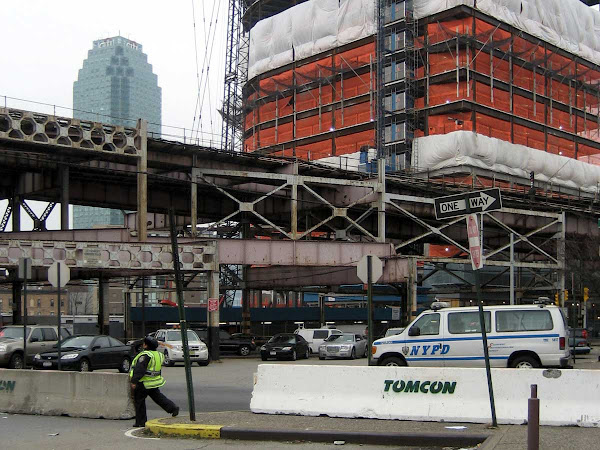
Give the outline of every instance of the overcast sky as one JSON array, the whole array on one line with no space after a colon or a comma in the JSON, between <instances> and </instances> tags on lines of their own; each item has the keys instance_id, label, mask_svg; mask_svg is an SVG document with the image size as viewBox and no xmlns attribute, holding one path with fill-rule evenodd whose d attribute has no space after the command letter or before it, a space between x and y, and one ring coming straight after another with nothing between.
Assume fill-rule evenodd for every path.
<instances>
[{"instance_id":1,"label":"overcast sky","mask_svg":"<svg viewBox=\"0 0 600 450\"><path fill-rule=\"evenodd\" d=\"M182 130L171 129L167 126L191 129L194 122L198 89L194 28L195 16L199 71L205 81L208 61L210 77L199 86L203 103L201 120L204 137L220 139L221 122L217 110L222 102L226 39L226 27L228 0L104 0L95 1L73 0L3 0L1 21L3 49L0 65L0 103L4 106L5 96L71 108L73 84L94 40L120 34L141 44L162 89L162 113L163 133L182 134ZM52 113L54 108L7 98L8 107ZM47 221L50 229L58 228L59 206ZM22 217L22 230L31 230L32 223L23 212ZM40 215L46 205L31 201L32 208ZM57 108L57 115L73 116L71 111ZM7 201L0 201L0 218L4 211ZM210 32L209 45L205 41Z\"/></svg>"},{"instance_id":2,"label":"overcast sky","mask_svg":"<svg viewBox=\"0 0 600 450\"><path fill-rule=\"evenodd\" d=\"M204 137L220 139L221 122L217 110L222 105L228 0L106 0L94 1L72 0L3 0L2 5L2 38L4 50L0 62L0 104L4 106L4 96L51 104L68 108L72 107L73 84L94 40L119 35L141 43L162 89L162 113L163 133L183 134L183 130L172 129L165 126L186 127L188 136L196 115L196 130L198 117L195 111L199 91L198 86L194 30L195 16L198 56L198 70L205 81L207 71L210 79L201 84L201 96L204 100L201 117ZM6 106L29 110L52 113L54 108L8 99ZM50 228L58 227L59 206L49 220ZM22 230L31 229L31 223L23 213ZM55 114L72 117L72 111L58 108ZM32 206L40 215L44 208L44 204ZM0 218L7 203L0 201ZM206 40L210 32L211 38L207 47ZM208 71L205 59L209 61Z\"/></svg>"}]
</instances>

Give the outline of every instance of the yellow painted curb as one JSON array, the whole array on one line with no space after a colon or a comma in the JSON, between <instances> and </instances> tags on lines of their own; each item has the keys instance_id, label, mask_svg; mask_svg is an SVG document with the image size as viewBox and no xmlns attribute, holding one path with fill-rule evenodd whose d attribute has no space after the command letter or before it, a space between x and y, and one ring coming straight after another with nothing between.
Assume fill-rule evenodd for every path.
<instances>
[{"instance_id":1,"label":"yellow painted curb","mask_svg":"<svg viewBox=\"0 0 600 450\"><path fill-rule=\"evenodd\" d=\"M165 434L214 439L220 439L220 431L223 426L219 425L193 424L180 424L182 423L173 424L163 423L163 419L154 419L146 422L146 428L155 434Z\"/></svg>"}]
</instances>

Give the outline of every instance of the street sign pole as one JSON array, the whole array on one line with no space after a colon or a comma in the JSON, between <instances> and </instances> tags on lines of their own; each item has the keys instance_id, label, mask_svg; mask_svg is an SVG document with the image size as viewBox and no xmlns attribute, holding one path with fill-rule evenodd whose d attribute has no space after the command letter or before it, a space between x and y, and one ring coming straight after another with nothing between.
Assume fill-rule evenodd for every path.
<instances>
[{"instance_id":1,"label":"street sign pole","mask_svg":"<svg viewBox=\"0 0 600 450\"><path fill-rule=\"evenodd\" d=\"M483 297L481 291L481 286L479 270L483 267L483 246L480 236L480 230L477 223L477 214L471 214L466 217L467 227L467 233L469 240L469 248L471 253L472 265L475 280L478 303L479 317L482 336L482 340L489 394L492 419L492 427L497 427L497 422L491 372L487 339L487 335L483 305Z\"/></svg>"},{"instance_id":2,"label":"street sign pole","mask_svg":"<svg viewBox=\"0 0 600 450\"><path fill-rule=\"evenodd\" d=\"M371 364L372 360L372 350L374 331L374 315L372 287L373 282L377 282L381 277L383 273L383 264L379 257L371 255L364 255L358 263L357 268L357 277L365 284L367 284L367 300L368 330L367 335L369 349L368 354L368 363Z\"/></svg>"},{"instance_id":3,"label":"street sign pole","mask_svg":"<svg viewBox=\"0 0 600 450\"><path fill-rule=\"evenodd\" d=\"M61 370L61 338L62 340L61 331L61 287L65 286L70 281L70 271L64 262L55 261L48 270L48 280L52 286L57 288L58 297L57 301L58 315L57 313L58 321L58 340L57 344L58 354L58 360L57 362L58 370Z\"/></svg>"},{"instance_id":4,"label":"street sign pole","mask_svg":"<svg viewBox=\"0 0 600 450\"><path fill-rule=\"evenodd\" d=\"M23 362L23 369L27 369L27 324L28 320L27 303L27 290L28 272L28 268L29 258L23 258L24 275L23 292L24 297L23 304L23 339L24 337L23 348L24 353Z\"/></svg>"},{"instance_id":5,"label":"street sign pole","mask_svg":"<svg viewBox=\"0 0 600 450\"><path fill-rule=\"evenodd\" d=\"M187 335L187 325L184 305L182 276L180 269L179 255L174 212L173 208L169 208L169 213L170 231L172 254L174 269L178 309L179 313L181 338L184 356L185 370L188 399L189 417L192 422L196 421L195 410L195 402L191 368Z\"/></svg>"},{"instance_id":6,"label":"street sign pole","mask_svg":"<svg viewBox=\"0 0 600 450\"><path fill-rule=\"evenodd\" d=\"M57 363L59 372L61 369L61 303L60 305L61 299L61 272L60 267L57 273L58 288L57 286L58 294L57 306L58 308L58 330L57 328L58 340L57 344L58 352L58 359Z\"/></svg>"},{"instance_id":7,"label":"street sign pole","mask_svg":"<svg viewBox=\"0 0 600 450\"><path fill-rule=\"evenodd\" d=\"M368 308L368 364L370 367L372 360L373 331L373 306L372 283L372 256L368 254L367 259L367 286Z\"/></svg>"}]
</instances>

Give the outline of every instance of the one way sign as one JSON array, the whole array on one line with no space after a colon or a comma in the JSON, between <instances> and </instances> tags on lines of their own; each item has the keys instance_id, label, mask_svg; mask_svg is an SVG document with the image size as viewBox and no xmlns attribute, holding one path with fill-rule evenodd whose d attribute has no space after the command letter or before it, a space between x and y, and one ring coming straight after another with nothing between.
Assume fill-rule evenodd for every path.
<instances>
[{"instance_id":1,"label":"one way sign","mask_svg":"<svg viewBox=\"0 0 600 450\"><path fill-rule=\"evenodd\" d=\"M481 191L472 192L437 198L434 200L435 204L436 219L443 219L465 215L473 213L497 210L502 209L501 197L499 188L494 188Z\"/></svg>"}]
</instances>

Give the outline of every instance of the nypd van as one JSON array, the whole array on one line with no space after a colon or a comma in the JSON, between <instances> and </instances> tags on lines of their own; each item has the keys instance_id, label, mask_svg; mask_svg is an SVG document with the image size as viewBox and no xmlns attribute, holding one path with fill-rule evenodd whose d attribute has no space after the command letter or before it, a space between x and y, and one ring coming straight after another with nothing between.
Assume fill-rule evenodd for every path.
<instances>
[{"instance_id":1,"label":"nypd van","mask_svg":"<svg viewBox=\"0 0 600 450\"><path fill-rule=\"evenodd\" d=\"M372 348L372 365L391 366L483 367L485 363L478 307L448 308L445 302L434 302L431 309L420 314L401 334L382 338L374 341ZM484 314L491 367L501 368L506 367L518 368L567 367L570 353L567 343L568 331L565 318L560 308L553 305L535 304L512 306L484 306Z\"/></svg>"}]
</instances>

